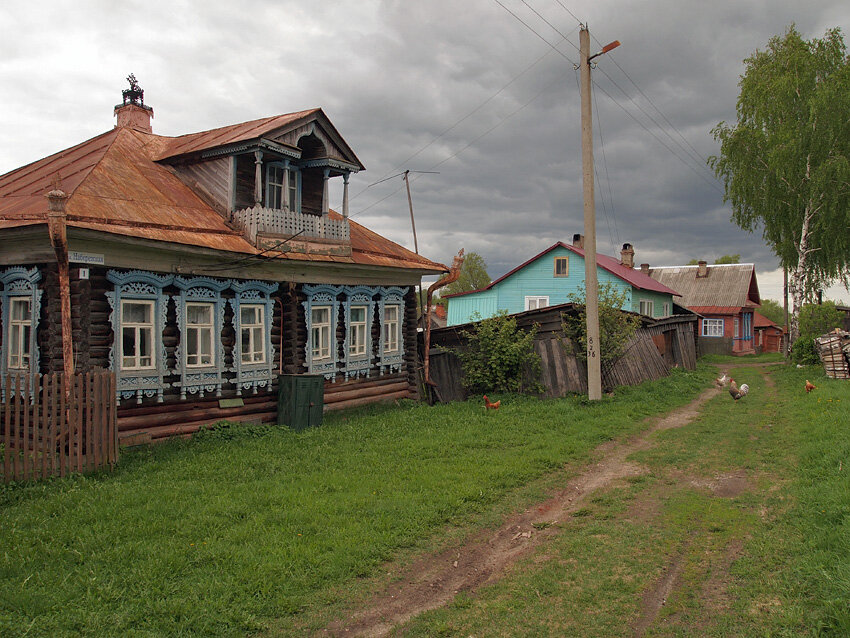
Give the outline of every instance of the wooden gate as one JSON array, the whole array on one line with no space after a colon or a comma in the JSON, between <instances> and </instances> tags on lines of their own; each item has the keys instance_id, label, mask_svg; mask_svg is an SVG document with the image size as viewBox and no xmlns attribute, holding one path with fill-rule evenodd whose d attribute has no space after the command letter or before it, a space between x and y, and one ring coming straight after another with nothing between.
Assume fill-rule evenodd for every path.
<instances>
[{"instance_id":1,"label":"wooden gate","mask_svg":"<svg viewBox=\"0 0 850 638\"><path fill-rule=\"evenodd\" d=\"M64 476L71 473L90 472L116 463L118 458L116 418L116 394L115 374L105 370L96 370L89 372L76 374L68 380L63 373L43 375L8 374L2 387L2 401L0 405L0 442L2 446L3 476L5 482L34 480L52 476Z\"/></svg>"}]
</instances>

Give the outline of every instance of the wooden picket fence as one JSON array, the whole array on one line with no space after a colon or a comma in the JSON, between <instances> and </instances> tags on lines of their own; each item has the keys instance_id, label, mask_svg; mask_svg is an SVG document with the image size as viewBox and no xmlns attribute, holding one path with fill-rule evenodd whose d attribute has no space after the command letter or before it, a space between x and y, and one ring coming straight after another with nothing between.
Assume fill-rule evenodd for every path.
<instances>
[{"instance_id":1,"label":"wooden picket fence","mask_svg":"<svg viewBox=\"0 0 850 638\"><path fill-rule=\"evenodd\" d=\"M68 380L62 372L43 375L8 374L5 380L0 408L0 442L2 446L3 476L5 482L36 480L52 476L65 476L72 473L90 472L107 466L111 468L118 461L118 445L116 421L116 382L114 373L100 369L89 372L75 374Z\"/></svg>"}]
</instances>

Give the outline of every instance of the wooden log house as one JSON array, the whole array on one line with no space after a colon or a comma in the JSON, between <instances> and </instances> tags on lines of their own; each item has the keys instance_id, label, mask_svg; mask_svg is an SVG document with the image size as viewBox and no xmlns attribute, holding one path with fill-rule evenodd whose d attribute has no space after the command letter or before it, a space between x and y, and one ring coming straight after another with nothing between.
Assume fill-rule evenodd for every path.
<instances>
[{"instance_id":1,"label":"wooden log house","mask_svg":"<svg viewBox=\"0 0 850 638\"><path fill-rule=\"evenodd\" d=\"M21 372L33 374L65 370L62 292L63 277L70 294L70 338L74 369L110 368L117 376L118 424L124 443L189 433L218 420L269 422L276 420L276 381L278 374L318 374L324 376L326 410L416 395L416 309L414 289L423 276L445 272L447 268L410 251L348 219L348 181L363 165L320 108L174 137L153 134L150 109L133 77L116 110L115 129L0 177L0 377ZM328 182L338 177L344 182L342 212L329 209ZM48 192L53 226L48 231Z\"/></svg>"}]
</instances>

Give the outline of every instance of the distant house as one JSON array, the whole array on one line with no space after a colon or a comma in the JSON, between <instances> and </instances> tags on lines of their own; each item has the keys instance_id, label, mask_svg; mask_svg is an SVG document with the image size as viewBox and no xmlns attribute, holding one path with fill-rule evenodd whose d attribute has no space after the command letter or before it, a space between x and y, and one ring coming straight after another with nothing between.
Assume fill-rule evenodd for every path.
<instances>
[{"instance_id":1,"label":"distant house","mask_svg":"<svg viewBox=\"0 0 850 638\"><path fill-rule=\"evenodd\" d=\"M445 296L448 301L448 326L462 324L478 318L490 318L502 310L511 314L570 302L569 294L578 292L583 286L585 278L585 266L583 236L575 234L572 245L561 242L556 243L481 289L468 292ZM600 286L609 283L626 294L624 309L655 318L673 315L673 297L679 295L674 289L633 268L634 251L631 244L624 244L620 259L597 254L597 275Z\"/></svg>"},{"instance_id":2,"label":"distant house","mask_svg":"<svg viewBox=\"0 0 850 638\"><path fill-rule=\"evenodd\" d=\"M641 264L641 271L663 285L675 288L682 296L680 304L701 315L698 335L701 353L755 354L754 327L754 311L761 305L754 264L729 264L708 266L705 261L700 261L698 265L650 268L648 264Z\"/></svg>"},{"instance_id":3,"label":"distant house","mask_svg":"<svg viewBox=\"0 0 850 638\"><path fill-rule=\"evenodd\" d=\"M784 338L784 329L766 317L757 312L754 312L754 336L755 346L759 352L769 352L778 353L783 352Z\"/></svg>"},{"instance_id":4,"label":"distant house","mask_svg":"<svg viewBox=\"0 0 850 638\"><path fill-rule=\"evenodd\" d=\"M111 369L116 374L119 430L124 438L141 432L156 438L192 431L223 418L236 421L275 421L277 375L310 373L325 386L325 405L331 408L418 395L416 376L416 288L422 277L448 270L348 219L348 182L363 165L322 110L317 108L175 137L154 134L151 125L152 109L143 103L143 92L133 83L115 110L116 128L0 177L0 378L64 371L64 352L73 352L73 367L80 373L95 367ZM344 182L341 215L329 208L329 180ZM61 290L70 290L70 311L62 319Z\"/></svg>"}]
</instances>

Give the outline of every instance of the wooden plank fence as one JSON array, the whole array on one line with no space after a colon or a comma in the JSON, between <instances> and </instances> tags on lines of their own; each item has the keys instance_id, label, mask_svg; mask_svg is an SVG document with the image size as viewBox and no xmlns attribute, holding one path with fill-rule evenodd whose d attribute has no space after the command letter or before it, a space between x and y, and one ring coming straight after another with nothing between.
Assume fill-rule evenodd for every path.
<instances>
[{"instance_id":1,"label":"wooden plank fence","mask_svg":"<svg viewBox=\"0 0 850 638\"><path fill-rule=\"evenodd\" d=\"M62 372L44 375L8 374L2 387L2 401L0 405L0 444L2 451L4 482L25 481L92 471L116 464L118 457L118 446L116 422L116 386L114 374L103 369L76 374L68 380Z\"/></svg>"},{"instance_id":2,"label":"wooden plank fence","mask_svg":"<svg viewBox=\"0 0 850 638\"><path fill-rule=\"evenodd\" d=\"M641 317L642 325L626 346L623 355L615 361L602 366L602 384L606 392L618 386L633 385L667 376L671 368L676 366L691 370L696 368L695 327L697 323L697 315L678 315L658 320ZM513 315L522 330L537 325L534 348L541 360L541 375L539 381L544 388L543 397L559 397L572 393L587 394L587 372L585 362L568 353L562 341L561 313L577 312L574 304L564 304ZM467 394L462 385L463 374L459 358L450 350L464 347L465 341L461 331L470 329L471 324L433 330L431 335L430 368L431 379L436 385L435 397L442 402L466 399Z\"/></svg>"}]
</instances>

